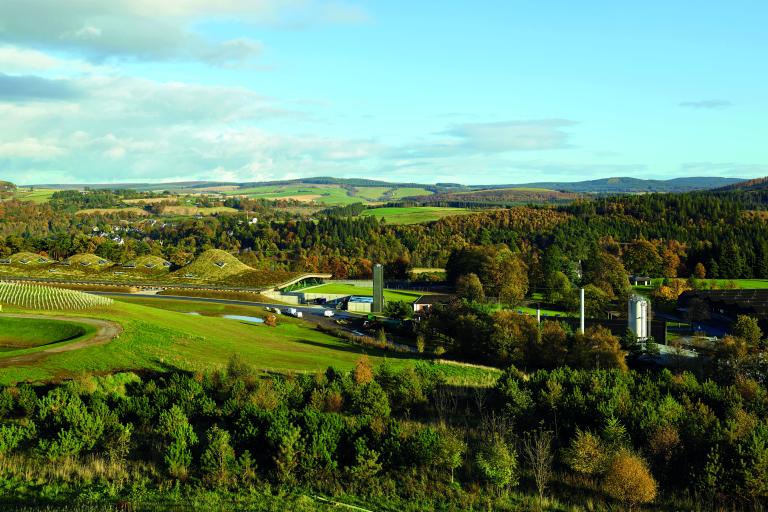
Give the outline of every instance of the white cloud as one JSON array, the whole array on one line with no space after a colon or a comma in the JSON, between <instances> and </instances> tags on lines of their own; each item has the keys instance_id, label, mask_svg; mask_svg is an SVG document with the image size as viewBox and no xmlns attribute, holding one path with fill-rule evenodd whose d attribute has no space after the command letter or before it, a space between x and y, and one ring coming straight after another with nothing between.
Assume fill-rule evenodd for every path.
<instances>
[{"instance_id":1,"label":"white cloud","mask_svg":"<svg viewBox=\"0 0 768 512\"><path fill-rule=\"evenodd\" d=\"M729 100L715 99L708 99L710 100L691 101L681 102L679 106L688 108L699 109L721 109L730 107L732 104Z\"/></svg>"},{"instance_id":2,"label":"white cloud","mask_svg":"<svg viewBox=\"0 0 768 512\"><path fill-rule=\"evenodd\" d=\"M5 158L22 158L32 160L42 160L51 159L62 155L67 151L53 142L45 142L33 137L26 138L17 140L7 140L0 143L0 157Z\"/></svg>"},{"instance_id":3,"label":"white cloud","mask_svg":"<svg viewBox=\"0 0 768 512\"><path fill-rule=\"evenodd\" d=\"M197 60L229 66L250 62L261 54L261 42L243 38L226 41L211 40L200 33L196 26L199 21L230 20L253 25L277 25L304 26L316 24L336 24L359 23L367 17L362 9L351 5L322 0L69 0L4 0L0 5L0 43L73 52L97 63L110 59L173 60Z\"/></svg>"}]
</instances>

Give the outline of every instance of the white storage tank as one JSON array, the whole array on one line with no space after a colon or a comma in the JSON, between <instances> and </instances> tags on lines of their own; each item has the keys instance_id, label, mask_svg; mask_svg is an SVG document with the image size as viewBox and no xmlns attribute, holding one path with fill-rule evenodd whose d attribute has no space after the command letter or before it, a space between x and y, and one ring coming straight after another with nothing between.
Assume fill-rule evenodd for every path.
<instances>
[{"instance_id":1,"label":"white storage tank","mask_svg":"<svg viewBox=\"0 0 768 512\"><path fill-rule=\"evenodd\" d=\"M636 336L640 340L646 340L649 336L649 322L650 306L649 302L646 298L634 295L629 298L628 309L628 327Z\"/></svg>"}]
</instances>

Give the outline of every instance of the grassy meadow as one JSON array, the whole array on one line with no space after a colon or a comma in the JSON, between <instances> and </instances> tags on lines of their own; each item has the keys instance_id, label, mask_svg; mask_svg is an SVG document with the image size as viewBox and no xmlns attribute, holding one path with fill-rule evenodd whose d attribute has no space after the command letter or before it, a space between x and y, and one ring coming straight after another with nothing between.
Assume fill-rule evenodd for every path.
<instances>
[{"instance_id":1,"label":"grassy meadow","mask_svg":"<svg viewBox=\"0 0 768 512\"><path fill-rule=\"evenodd\" d=\"M384 208L375 208L364 211L361 215L366 216L374 216L383 220L389 224L414 224L435 221L447 216L454 215L463 215L472 213L471 210L460 208L436 207L386 207Z\"/></svg>"},{"instance_id":2,"label":"grassy meadow","mask_svg":"<svg viewBox=\"0 0 768 512\"><path fill-rule=\"evenodd\" d=\"M312 293L343 294L365 296L373 296L373 288L358 286L347 284L328 283L319 286L307 288L302 290L303 292ZM385 300L390 301L400 301L413 302L425 293L400 290L389 290L385 289L384 294Z\"/></svg>"},{"instance_id":3,"label":"grassy meadow","mask_svg":"<svg viewBox=\"0 0 768 512\"><path fill-rule=\"evenodd\" d=\"M155 302L115 301L114 305L95 314L86 312L67 312L67 317L77 324L77 318L93 316L121 324L124 330L120 336L108 343L50 355L38 361L0 368L0 385L23 381L44 381L75 376L85 373L109 373L121 370L154 370L179 369L191 371L208 370L225 365L232 355L237 354L246 362L258 369L283 373L317 371L332 366L347 370L352 368L363 353L367 353L375 364L387 358L397 365L409 360L403 355L358 347L314 329L312 324L281 316L277 328L206 315L233 314L263 316L264 309L255 307L214 305L183 301L159 301L164 308L156 307ZM41 341L46 328L34 319L30 332L40 331ZM0 367L3 359L17 355L18 351L0 352ZM5 308L9 312L28 313L26 309ZM62 314L46 310L45 314ZM18 339L31 339L29 335ZM22 328L17 326L16 331L20 333Z\"/></svg>"},{"instance_id":4,"label":"grassy meadow","mask_svg":"<svg viewBox=\"0 0 768 512\"><path fill-rule=\"evenodd\" d=\"M43 203L47 202L56 190L52 189L34 189L26 187L18 187L12 198L24 201L29 201L37 203Z\"/></svg>"}]
</instances>

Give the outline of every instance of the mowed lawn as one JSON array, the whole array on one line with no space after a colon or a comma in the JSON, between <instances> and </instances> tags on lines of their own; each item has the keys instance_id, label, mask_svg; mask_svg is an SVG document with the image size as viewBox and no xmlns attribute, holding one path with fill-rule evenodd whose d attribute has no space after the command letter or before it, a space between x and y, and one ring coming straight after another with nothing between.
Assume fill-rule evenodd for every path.
<instances>
[{"instance_id":1,"label":"mowed lawn","mask_svg":"<svg viewBox=\"0 0 768 512\"><path fill-rule=\"evenodd\" d=\"M350 284L338 283L329 283L318 286L302 289L301 292L312 293L320 293L348 295L369 296L373 296L373 289L368 287L357 286ZM384 294L385 300L390 301L400 301L413 302L425 293L418 292L397 290L389 290L385 289Z\"/></svg>"},{"instance_id":2,"label":"mowed lawn","mask_svg":"<svg viewBox=\"0 0 768 512\"><path fill-rule=\"evenodd\" d=\"M711 287L714 283L719 288L727 288L730 283L735 283L736 287L740 289L768 289L768 279L703 279L698 281L706 283L707 287ZM633 289L640 292L649 293L663 284L663 278L652 278L652 286L634 286Z\"/></svg>"},{"instance_id":3,"label":"mowed lawn","mask_svg":"<svg viewBox=\"0 0 768 512\"><path fill-rule=\"evenodd\" d=\"M0 352L12 351L51 344L59 342L80 339L93 334L96 330L90 326L73 322L43 319L31 319L0 316Z\"/></svg>"},{"instance_id":4,"label":"mowed lawn","mask_svg":"<svg viewBox=\"0 0 768 512\"><path fill-rule=\"evenodd\" d=\"M272 327L216 317L200 316L141 305L117 301L111 308L89 314L66 312L67 316L89 316L119 322L125 331L116 339L107 344L49 355L40 361L0 369L0 385L23 381L44 381L75 376L87 373L105 373L117 371L146 369L157 370L180 369L189 371L210 370L226 365L231 356L236 354L258 369L283 373L320 371L330 366L350 370L363 353L367 353L376 365L386 357L398 366L412 360L409 356L359 347L318 331L311 324L281 316L278 327ZM260 316L264 314L264 310L255 307L248 311L241 307L237 312ZM43 312L47 314L64 314L53 312Z\"/></svg>"},{"instance_id":5,"label":"mowed lawn","mask_svg":"<svg viewBox=\"0 0 768 512\"><path fill-rule=\"evenodd\" d=\"M454 215L463 215L472 213L471 210L460 208L436 207L386 207L384 208L375 208L366 210L360 215L367 216L374 216L378 218L383 218L386 223L391 224L414 224L435 221L447 216Z\"/></svg>"}]
</instances>

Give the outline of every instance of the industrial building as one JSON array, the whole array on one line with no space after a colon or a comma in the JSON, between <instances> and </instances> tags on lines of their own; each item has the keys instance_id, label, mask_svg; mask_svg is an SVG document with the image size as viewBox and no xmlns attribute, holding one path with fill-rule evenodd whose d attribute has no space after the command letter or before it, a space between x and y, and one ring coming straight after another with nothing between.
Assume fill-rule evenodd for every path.
<instances>
[{"instance_id":1,"label":"industrial building","mask_svg":"<svg viewBox=\"0 0 768 512\"><path fill-rule=\"evenodd\" d=\"M738 315L747 315L756 318L764 332L768 332L768 289L739 289L735 290L692 290L681 293L677 305L679 310L688 313L692 305L696 302L700 310L694 314L699 317L698 320L717 325L728 326L735 321Z\"/></svg>"},{"instance_id":2,"label":"industrial building","mask_svg":"<svg viewBox=\"0 0 768 512\"><path fill-rule=\"evenodd\" d=\"M370 296L351 296L347 302L347 310L351 312L364 313L371 313L374 302L374 297Z\"/></svg>"}]
</instances>

